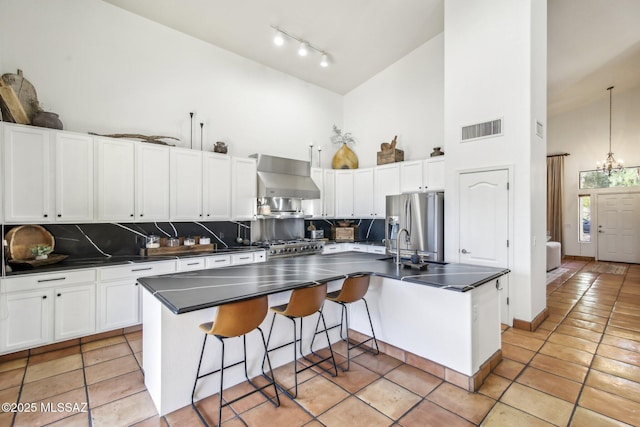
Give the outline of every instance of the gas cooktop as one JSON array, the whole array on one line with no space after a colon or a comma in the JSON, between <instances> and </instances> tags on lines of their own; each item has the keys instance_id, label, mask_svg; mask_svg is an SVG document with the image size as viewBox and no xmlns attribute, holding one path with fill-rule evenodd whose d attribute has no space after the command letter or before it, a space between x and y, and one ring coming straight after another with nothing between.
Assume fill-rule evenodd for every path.
<instances>
[{"instance_id":1,"label":"gas cooktop","mask_svg":"<svg viewBox=\"0 0 640 427\"><path fill-rule=\"evenodd\" d=\"M268 240L256 242L256 245L267 249L268 258L276 258L309 255L321 253L324 247L324 242L322 241L305 239L296 239L294 240Z\"/></svg>"}]
</instances>

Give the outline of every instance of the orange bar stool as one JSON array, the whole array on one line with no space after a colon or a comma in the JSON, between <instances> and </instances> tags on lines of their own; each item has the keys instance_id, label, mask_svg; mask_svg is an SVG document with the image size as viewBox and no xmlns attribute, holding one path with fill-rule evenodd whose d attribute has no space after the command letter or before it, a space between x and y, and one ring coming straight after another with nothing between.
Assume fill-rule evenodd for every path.
<instances>
[{"instance_id":1,"label":"orange bar stool","mask_svg":"<svg viewBox=\"0 0 640 427\"><path fill-rule=\"evenodd\" d=\"M350 367L350 350L361 347L372 341L375 346L375 351L372 346L363 349L374 354L379 354L379 349L369 310L368 305L364 297L368 290L370 281L370 275L358 275L349 277L344 280L341 290L327 294L327 300L341 305L341 317L340 324L330 327L329 330L340 326L340 337L346 343L347 353L347 367L342 371L348 371ZM372 337L361 342L352 344L349 338L349 321L347 305L361 300L364 302L368 318L372 333ZM316 333L313 338L319 333L317 329L320 324L316 324ZM343 336L343 324L346 332Z\"/></svg>"},{"instance_id":2,"label":"orange bar stool","mask_svg":"<svg viewBox=\"0 0 640 427\"><path fill-rule=\"evenodd\" d=\"M267 348L270 341L275 321L276 315L280 315L292 321L293 329L293 341L268 350L268 353L293 344L294 368L294 387L295 389L293 394L281 385L276 383L277 387L288 396L293 399L297 398L298 390L298 381L297 377L299 373L318 365L326 361L331 360L335 374L321 366L319 367L334 376L337 376L337 368L333 352L331 347L324 317L321 310L327 294L327 283L307 287L295 289L292 292L289 302L283 305L271 307L271 311L274 313L267 341ZM316 326L316 332L320 321L322 320L327 340L329 344L330 355L315 362L311 360L302 354L302 342L303 318L319 312L318 323ZM301 369L298 369L298 354L311 364L306 366ZM296 329L296 319L300 318L299 327L299 338ZM317 356L322 358L313 349L313 340L310 350Z\"/></svg>"},{"instance_id":3,"label":"orange bar stool","mask_svg":"<svg viewBox=\"0 0 640 427\"><path fill-rule=\"evenodd\" d=\"M268 296L263 296L238 302L229 303L219 306L215 321L204 323L199 326L205 334L199 363L191 398L192 406L204 424L208 424L196 406L194 400L197 384L201 378L220 372L220 379L218 427L221 421L222 408L259 391L263 395L277 408L280 403L267 350L267 345L262 331L259 326L266 317L268 306ZM257 386L248 376L247 367L247 354L246 335L256 329L260 332L271 377L265 376L270 382L261 387ZM239 365L244 363L244 372L248 382L254 387L252 391L223 404L223 381L224 369ZM220 368L200 375L201 366L207 340L210 335L215 336L222 344ZM225 339L243 336L244 359L229 365L224 366L225 344ZM263 389L274 386L275 396L273 399L265 393Z\"/></svg>"}]
</instances>

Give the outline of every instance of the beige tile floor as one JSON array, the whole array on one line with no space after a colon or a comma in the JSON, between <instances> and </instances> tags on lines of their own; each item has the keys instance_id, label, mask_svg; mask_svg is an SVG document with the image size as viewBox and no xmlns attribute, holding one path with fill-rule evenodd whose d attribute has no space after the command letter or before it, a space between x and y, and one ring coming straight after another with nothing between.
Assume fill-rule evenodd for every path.
<instances>
[{"instance_id":1,"label":"beige tile floor","mask_svg":"<svg viewBox=\"0 0 640 427\"><path fill-rule=\"evenodd\" d=\"M351 370L334 378L311 370L302 375L298 398L295 402L281 396L282 405L276 409L259 394L242 400L223 410L224 426L386 426L390 425L407 426L605 426L640 425L640 266L565 260L562 267L568 270L547 286L549 317L534 333L503 327L503 360L485 382L478 393L470 393L387 355L359 354L353 361ZM164 417L159 417L145 388L141 368L141 331L15 360L0 362L0 402L36 404L36 411L15 413L0 413L0 426L87 426L181 426L201 425L191 407L186 407ZM217 418L217 400L213 397L200 401L199 406L211 421ZM276 377L283 383L291 382L290 365L276 370ZM246 382L224 393L229 399L247 390ZM40 403L49 404L53 411L40 411ZM77 407L57 407L58 403L77 403ZM344 355L344 346L337 345L336 352Z\"/></svg>"}]
</instances>

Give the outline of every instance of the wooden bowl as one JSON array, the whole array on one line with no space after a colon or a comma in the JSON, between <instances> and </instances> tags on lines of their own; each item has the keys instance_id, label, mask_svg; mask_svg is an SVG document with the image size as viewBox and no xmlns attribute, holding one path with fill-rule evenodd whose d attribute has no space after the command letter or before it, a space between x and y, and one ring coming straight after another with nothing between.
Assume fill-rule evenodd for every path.
<instances>
[{"instance_id":1,"label":"wooden bowl","mask_svg":"<svg viewBox=\"0 0 640 427\"><path fill-rule=\"evenodd\" d=\"M5 236L8 243L9 259L18 260L24 260L35 259L30 250L37 245L50 245L53 251L55 244L55 240L52 234L42 227L38 225L22 225L11 229Z\"/></svg>"}]
</instances>

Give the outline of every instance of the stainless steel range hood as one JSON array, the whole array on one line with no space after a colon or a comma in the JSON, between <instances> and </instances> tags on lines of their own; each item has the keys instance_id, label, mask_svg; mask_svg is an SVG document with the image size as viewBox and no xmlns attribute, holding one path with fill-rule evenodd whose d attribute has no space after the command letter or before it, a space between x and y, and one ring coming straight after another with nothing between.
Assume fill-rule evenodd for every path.
<instances>
[{"instance_id":1,"label":"stainless steel range hood","mask_svg":"<svg viewBox=\"0 0 640 427\"><path fill-rule=\"evenodd\" d=\"M310 177L310 162L260 154L254 154L248 157L257 158L258 197L263 198L271 198L276 197L285 198L308 199L320 199L320 190Z\"/></svg>"}]
</instances>

